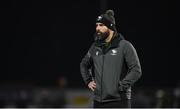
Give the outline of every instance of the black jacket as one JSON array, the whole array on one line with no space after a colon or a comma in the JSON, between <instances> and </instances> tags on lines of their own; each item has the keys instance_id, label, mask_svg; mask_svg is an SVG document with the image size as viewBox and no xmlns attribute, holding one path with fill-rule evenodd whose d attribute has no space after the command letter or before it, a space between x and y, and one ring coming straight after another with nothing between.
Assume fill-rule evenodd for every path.
<instances>
[{"instance_id":1,"label":"black jacket","mask_svg":"<svg viewBox=\"0 0 180 109\"><path fill-rule=\"evenodd\" d=\"M135 49L131 43L124 39L123 39L121 34L116 34L118 35L115 35L110 44L108 47L105 47L103 43L100 43L94 42L90 48L88 52L82 60L80 66L81 73L84 80L87 86L90 81L94 80L96 84L96 88L94 92L94 100L101 102L112 101L114 101L124 99L130 99L131 97L131 87L140 77L142 73L140 63Z\"/></svg>"}]
</instances>

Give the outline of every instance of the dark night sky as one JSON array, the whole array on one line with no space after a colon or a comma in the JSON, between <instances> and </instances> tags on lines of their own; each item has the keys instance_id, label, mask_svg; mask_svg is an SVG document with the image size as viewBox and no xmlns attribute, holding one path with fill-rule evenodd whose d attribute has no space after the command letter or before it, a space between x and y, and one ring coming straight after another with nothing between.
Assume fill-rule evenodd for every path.
<instances>
[{"instance_id":1,"label":"dark night sky","mask_svg":"<svg viewBox=\"0 0 180 109\"><path fill-rule=\"evenodd\" d=\"M8 72L3 74L0 79L1 84L25 84L53 86L58 78L61 76L66 76L68 81L69 87L81 87L84 85L80 74L79 67L80 61L87 51L93 40L93 36L95 29L95 19L100 13L100 2L97 0L86 0L46 1L48 0L40 1L35 0L25 1L12 0L4 4L8 5L1 9L3 10L2 16L3 28L2 30L3 36L7 37L8 47ZM107 9L112 9L115 11L116 25L118 31L122 33L125 37L128 40L133 44L136 49L140 59L143 73L142 77L138 83L141 86L164 86L162 87L174 86L178 80L178 70L177 53L178 49L177 44L177 29L173 29L176 27L177 15L177 6L175 2L173 3L167 0L160 1L144 0L107 0Z\"/></svg>"}]
</instances>

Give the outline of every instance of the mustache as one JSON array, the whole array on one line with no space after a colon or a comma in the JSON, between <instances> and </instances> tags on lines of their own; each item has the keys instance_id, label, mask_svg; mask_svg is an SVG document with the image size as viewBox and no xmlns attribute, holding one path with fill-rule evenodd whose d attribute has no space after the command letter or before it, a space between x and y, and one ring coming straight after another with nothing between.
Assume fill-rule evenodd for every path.
<instances>
[{"instance_id":1,"label":"mustache","mask_svg":"<svg viewBox=\"0 0 180 109\"><path fill-rule=\"evenodd\" d=\"M102 32L98 30L97 32L96 30L96 34L102 34Z\"/></svg>"}]
</instances>

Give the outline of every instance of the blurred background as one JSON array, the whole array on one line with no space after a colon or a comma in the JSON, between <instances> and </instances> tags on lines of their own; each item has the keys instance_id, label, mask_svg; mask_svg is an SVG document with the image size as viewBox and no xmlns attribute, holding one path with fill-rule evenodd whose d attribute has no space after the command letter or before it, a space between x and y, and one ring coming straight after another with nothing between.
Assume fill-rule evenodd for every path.
<instances>
[{"instance_id":1,"label":"blurred background","mask_svg":"<svg viewBox=\"0 0 180 109\"><path fill-rule=\"evenodd\" d=\"M180 83L178 74L179 72L178 68L179 64L178 57L178 30L179 28L177 24L178 20L178 6L176 1L166 0L111 0L58 0L60 1L46 0L41 1L35 0L11 0L9 1L3 1L1 8L1 36L6 39L2 41L7 48L6 51L8 57L6 61L8 68L1 72L0 81L0 107L83 107L92 107L92 94L85 85L82 79L79 68L79 64L94 40L93 35L95 31L95 21L98 15L99 15L107 9L113 9L115 13L116 23L117 30L124 35L124 37L132 43L136 49L141 63L143 74L141 79L133 87L132 107L180 107Z\"/></svg>"}]
</instances>

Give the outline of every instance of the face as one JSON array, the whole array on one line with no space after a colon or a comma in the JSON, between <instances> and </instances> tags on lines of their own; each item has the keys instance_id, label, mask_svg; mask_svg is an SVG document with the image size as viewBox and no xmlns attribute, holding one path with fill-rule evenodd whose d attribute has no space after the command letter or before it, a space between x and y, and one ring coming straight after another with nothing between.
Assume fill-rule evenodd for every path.
<instances>
[{"instance_id":1,"label":"face","mask_svg":"<svg viewBox=\"0 0 180 109\"><path fill-rule=\"evenodd\" d=\"M108 37L110 33L108 27L107 29L107 25L106 27L103 23L96 23L96 34L98 38L98 39L103 40L104 40Z\"/></svg>"}]
</instances>

